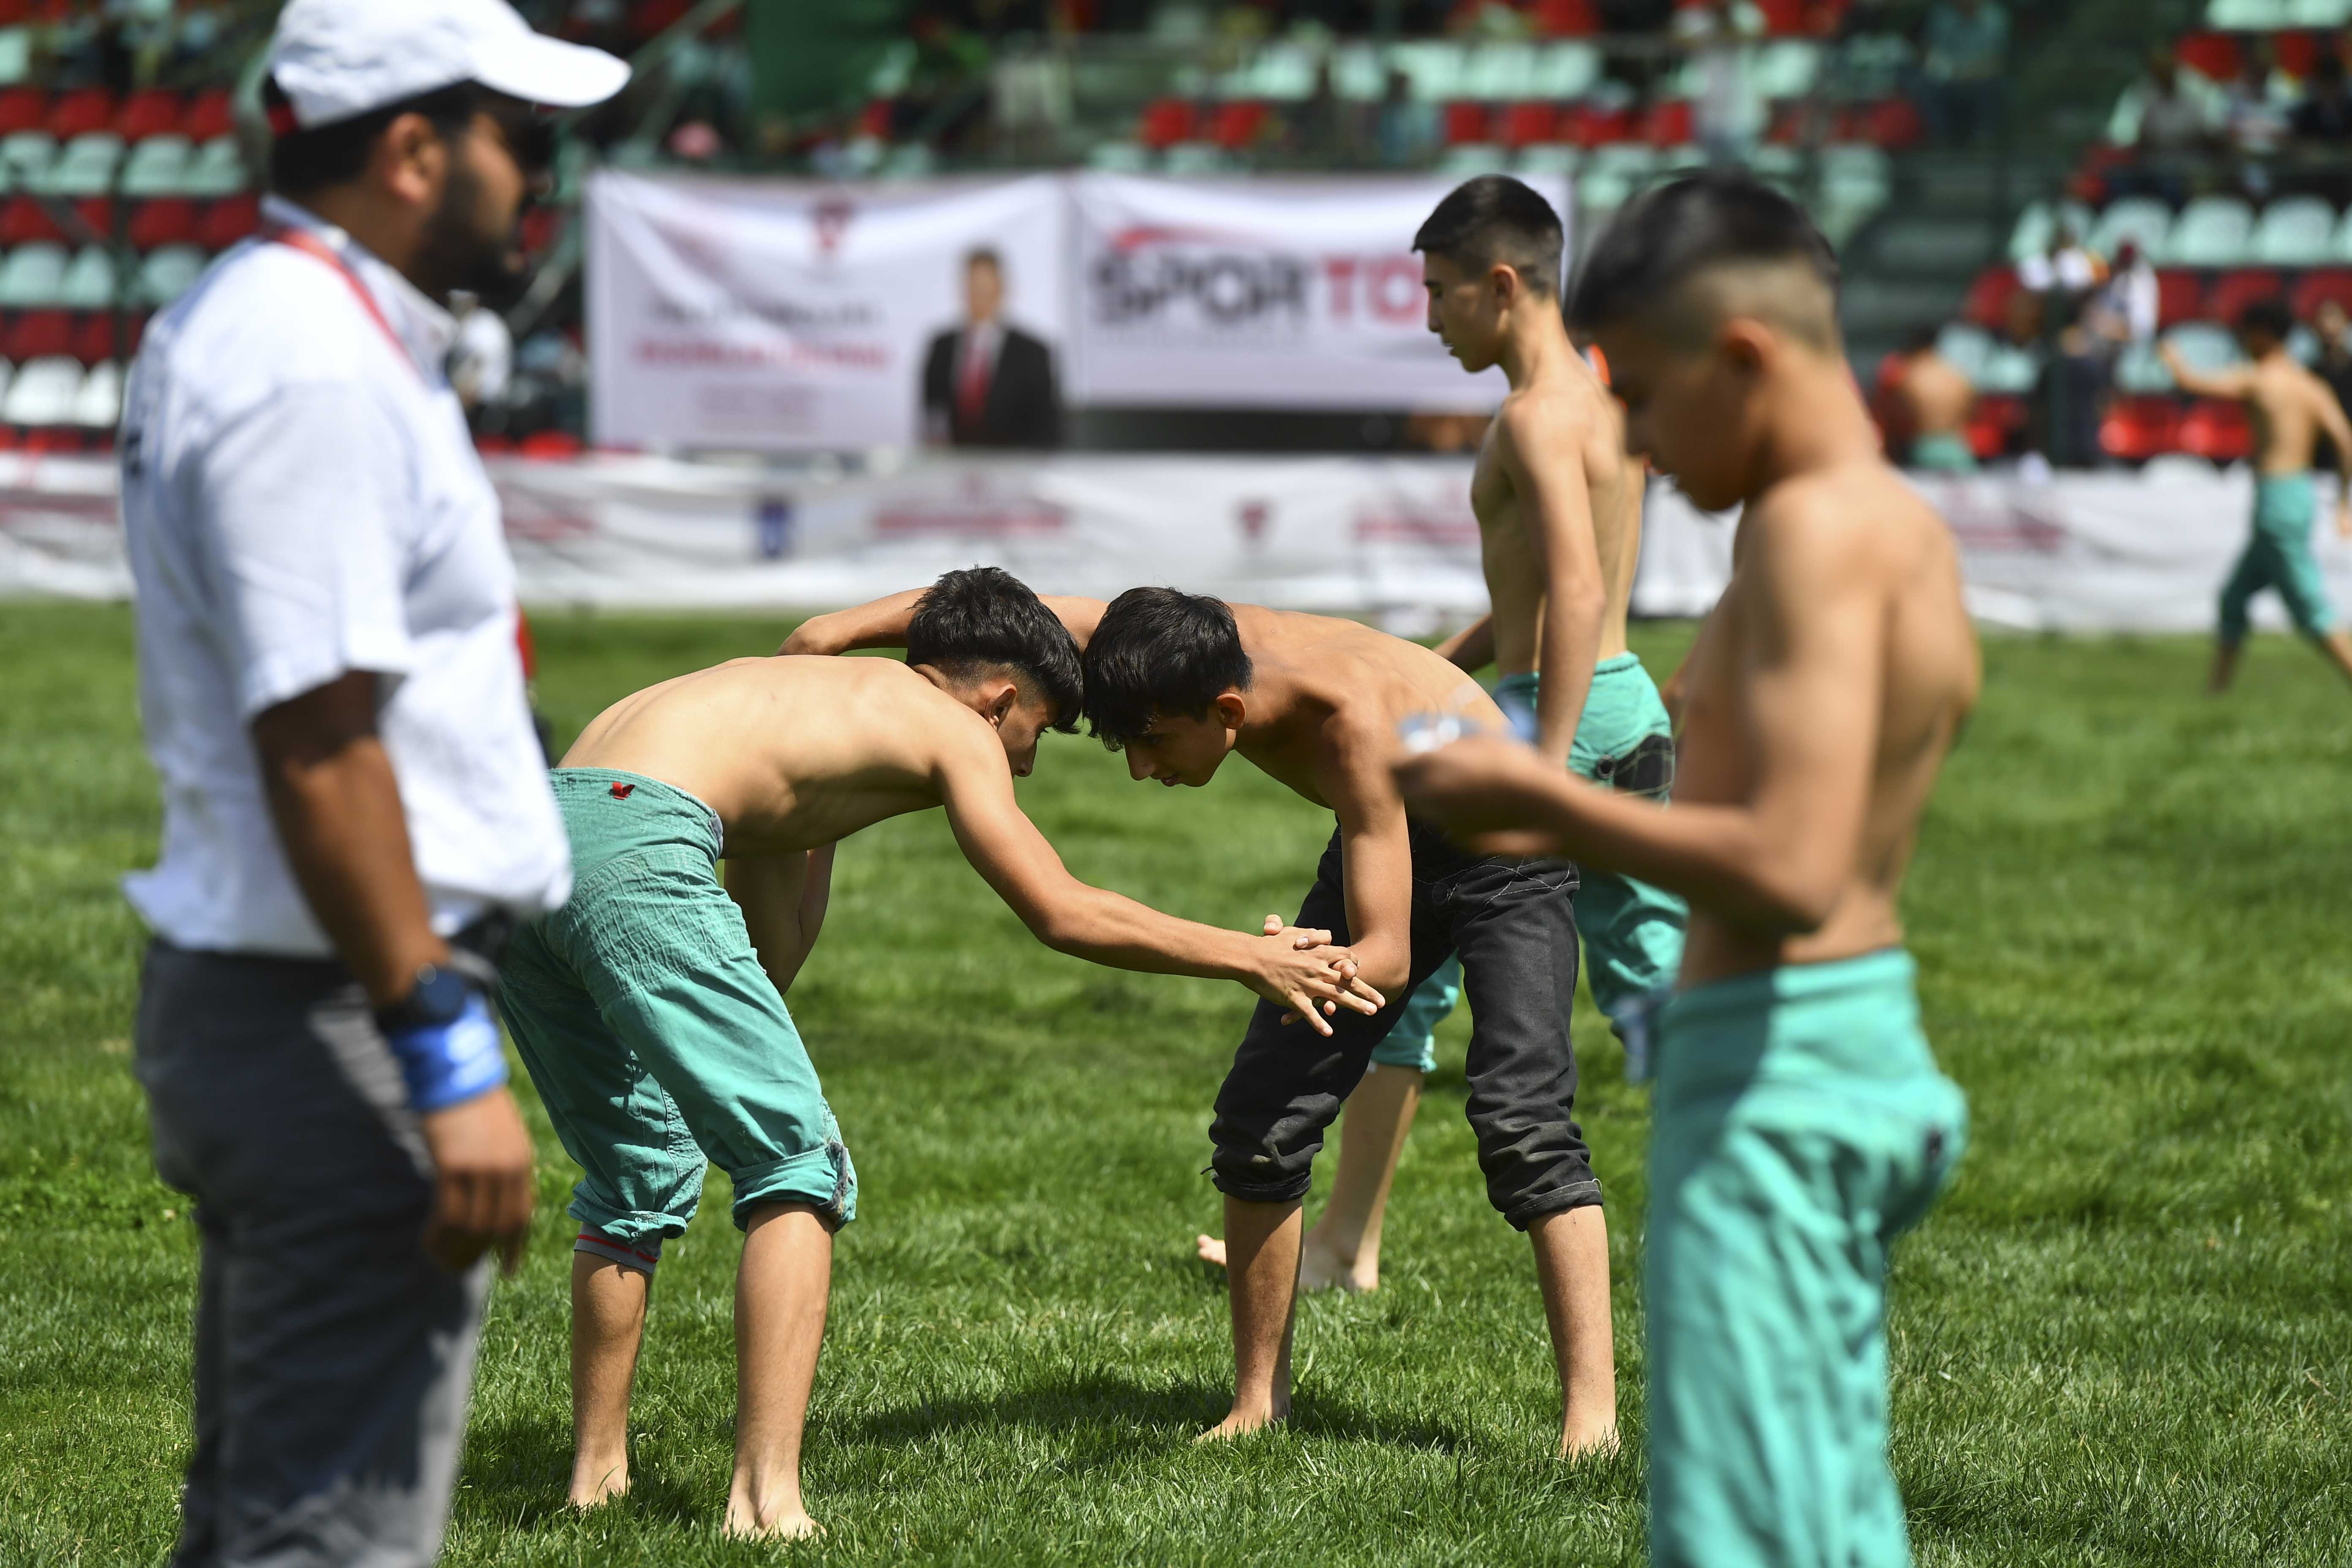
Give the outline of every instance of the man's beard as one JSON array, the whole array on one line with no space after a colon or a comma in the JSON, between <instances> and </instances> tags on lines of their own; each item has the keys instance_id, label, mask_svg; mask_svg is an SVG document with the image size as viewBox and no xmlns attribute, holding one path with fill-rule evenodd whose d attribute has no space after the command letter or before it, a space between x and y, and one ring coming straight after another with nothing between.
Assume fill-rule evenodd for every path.
<instances>
[{"instance_id":1,"label":"man's beard","mask_svg":"<svg viewBox=\"0 0 2352 1568\"><path fill-rule=\"evenodd\" d=\"M500 312L519 302L530 286L533 272L523 253L518 227L501 236L487 232L478 216L484 205L480 180L461 163L452 165L441 202L426 224L415 263L414 277L425 292L439 302L457 290L472 294L488 309Z\"/></svg>"}]
</instances>

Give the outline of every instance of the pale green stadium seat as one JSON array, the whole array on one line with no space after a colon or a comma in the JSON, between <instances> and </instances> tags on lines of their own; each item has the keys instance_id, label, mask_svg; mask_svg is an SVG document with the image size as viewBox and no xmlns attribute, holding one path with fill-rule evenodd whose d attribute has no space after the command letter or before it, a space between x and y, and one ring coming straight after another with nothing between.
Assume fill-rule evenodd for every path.
<instances>
[{"instance_id":1,"label":"pale green stadium seat","mask_svg":"<svg viewBox=\"0 0 2352 1568\"><path fill-rule=\"evenodd\" d=\"M2086 241L2091 248L2101 256L2113 257L2123 240L2135 240L2142 253L2153 258L2167 254L2167 245L2174 216L2163 202L2150 197L2126 197L2111 204L2102 211Z\"/></svg>"},{"instance_id":2,"label":"pale green stadium seat","mask_svg":"<svg viewBox=\"0 0 2352 1568\"><path fill-rule=\"evenodd\" d=\"M174 134L163 134L145 139L132 146L123 167L121 188L125 196L141 197L180 195L183 191L193 146L187 138Z\"/></svg>"},{"instance_id":3,"label":"pale green stadium seat","mask_svg":"<svg viewBox=\"0 0 2352 1568\"><path fill-rule=\"evenodd\" d=\"M2294 267L2326 265L2331 258L2331 250L2337 226L2337 213L2326 200L2314 196L2303 195L2280 198L2264 209L2252 238L2252 259L2267 265Z\"/></svg>"},{"instance_id":4,"label":"pale green stadium seat","mask_svg":"<svg viewBox=\"0 0 2352 1568\"><path fill-rule=\"evenodd\" d=\"M69 258L64 247L50 242L38 242L17 246L0 259L0 309L47 308L57 303Z\"/></svg>"},{"instance_id":5,"label":"pale green stadium seat","mask_svg":"<svg viewBox=\"0 0 2352 1568\"><path fill-rule=\"evenodd\" d=\"M193 245L165 246L147 255L142 262L137 283L138 293L150 305L161 308L184 293L200 277L207 262L203 251Z\"/></svg>"},{"instance_id":6,"label":"pale green stadium seat","mask_svg":"<svg viewBox=\"0 0 2352 1568\"><path fill-rule=\"evenodd\" d=\"M68 423L84 378L83 367L75 360L61 356L49 356L28 361L10 381L5 397L0 399L0 423L28 426L54 426Z\"/></svg>"},{"instance_id":7,"label":"pale green stadium seat","mask_svg":"<svg viewBox=\"0 0 2352 1568\"><path fill-rule=\"evenodd\" d=\"M115 304L120 283L114 259L104 247L94 245L80 248L65 269L58 291L58 303L65 309L89 310L108 309Z\"/></svg>"},{"instance_id":8,"label":"pale green stadium seat","mask_svg":"<svg viewBox=\"0 0 2352 1568\"><path fill-rule=\"evenodd\" d=\"M2254 218L2250 204L2238 197L2213 195L2191 199L2170 226L2162 250L2150 258L2171 266L2193 268L2224 268L2242 265L2252 254ZM2114 251L2103 247L2102 254L2112 258Z\"/></svg>"},{"instance_id":9,"label":"pale green stadium seat","mask_svg":"<svg viewBox=\"0 0 2352 1568\"><path fill-rule=\"evenodd\" d=\"M104 194L112 188L115 172L124 154L123 139L110 132L94 132L72 138L30 188L64 197L80 197Z\"/></svg>"}]
</instances>

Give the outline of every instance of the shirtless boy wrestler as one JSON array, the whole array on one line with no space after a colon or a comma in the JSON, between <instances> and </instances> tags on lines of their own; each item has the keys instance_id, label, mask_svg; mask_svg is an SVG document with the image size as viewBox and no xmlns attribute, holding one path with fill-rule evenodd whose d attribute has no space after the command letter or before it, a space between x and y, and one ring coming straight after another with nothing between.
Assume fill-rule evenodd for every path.
<instances>
[{"instance_id":1,"label":"shirtless boy wrestler","mask_svg":"<svg viewBox=\"0 0 2352 1568\"><path fill-rule=\"evenodd\" d=\"M1664 802L1672 789L1673 729L1650 676L1626 645L1627 609L1639 553L1644 468L1624 452L1622 415L1604 384L1570 342L1558 300L1563 228L1546 199L1516 179L1488 174L1460 185L1437 206L1413 239L1423 255L1430 324L1469 373L1501 364L1511 386L1484 439L1471 487L1492 611L1437 650L1467 672L1496 665L1497 702L1542 756L1621 791ZM1327 1207L1302 1241L1301 1288L1377 1289L1383 1207L1426 1075L1434 1068L1433 1031L1459 1001L1462 969L1452 958L1415 991L1349 1102L1339 1131L1338 1175ZM1637 1057L1643 998L1670 984L1680 959L1685 912L1681 900L1636 880L1583 870L1574 907L1593 998ZM1204 1259L1223 1263L1224 1243L1203 1235L1196 1242Z\"/></svg>"},{"instance_id":2,"label":"shirtless boy wrestler","mask_svg":"<svg viewBox=\"0 0 2352 1568\"><path fill-rule=\"evenodd\" d=\"M1231 1436L1285 1418L1289 1407L1290 1341L1302 1234L1301 1204L1322 1138L1412 988L1458 951L1475 1019L1467 1054L1468 1107L1491 1203L1532 1240L1563 1396L1563 1454L1604 1450L1615 1445L1614 1380L1602 1197L1572 1111L1576 1068L1568 1037L1579 956L1570 904L1576 871L1559 863L1465 855L1407 815L1387 767L1400 721L1433 710L1497 728L1505 716L1479 686L1433 651L1349 621L1236 605L1166 588L1139 588L1111 601L1048 598L1085 649L1086 713L1093 733L1126 752L1132 778L1202 786L1234 752L1339 819L1299 918L1346 944L1361 984L1399 1002L1331 1017L1329 1038L1310 1042L1282 1024L1282 1006L1258 1006L1215 1104L1212 1171L1224 1200L1236 1371L1233 1407L1206 1436ZM789 648L819 651L888 645L904 636L908 595L813 622Z\"/></svg>"},{"instance_id":3,"label":"shirtless boy wrestler","mask_svg":"<svg viewBox=\"0 0 2352 1568\"><path fill-rule=\"evenodd\" d=\"M2352 679L2352 639L2332 607L2309 541L2319 500L2312 467L2316 439L2325 435L2336 455L2340 483L2334 521L2339 532L2352 538L2352 426L2330 385L2296 361L2284 346L2294 320L2284 300L2271 299L2250 303L2240 316L2239 337L2252 364L2212 372L2198 372L2184 362L2168 341L2158 351L2180 388L2192 395L2241 400L2249 410L2255 435L2255 490L2251 536L2221 595L2217 647L2209 687L2217 694L2228 689L2250 629L2248 604L2264 587L2276 589L2299 631L2347 679Z\"/></svg>"},{"instance_id":4,"label":"shirtless boy wrestler","mask_svg":"<svg viewBox=\"0 0 2352 1568\"><path fill-rule=\"evenodd\" d=\"M1948 531L1885 463L1838 339L1834 257L1801 208L1745 175L1706 174L1668 184L1623 208L1587 258L1571 297L1570 326L1596 334L1627 411L1627 439L1706 510L1744 503L1731 581L1686 664L1677 804L1663 812L1566 775L1539 755L1500 737L1475 737L1399 763L1405 795L1477 848L1565 855L1684 892L1692 906L1679 988L1658 1020L1645 1275L1652 1563L1672 1568L1888 1568L1910 1563L1901 1501L1887 1460L1885 1274L1889 1243L1932 1204L1966 1137L1965 1101L1937 1068L1923 1033L1896 903L1916 826L1945 755L1979 693L1979 664Z\"/></svg>"},{"instance_id":5,"label":"shirtless boy wrestler","mask_svg":"<svg viewBox=\"0 0 2352 1568\"><path fill-rule=\"evenodd\" d=\"M1356 1018L1382 1005L1323 932L1244 935L1177 920L1075 880L1017 805L1012 780L1030 771L1041 731L1076 727L1081 668L1071 636L1027 589L1001 571L951 572L922 597L908 632L910 661L742 658L656 685L614 704L584 730L552 776L572 847L576 889L565 908L518 934L502 963L501 1008L561 1140L583 1172L569 1212L583 1224L573 1262L574 1505L586 1507L627 1489L626 1414L651 1279L665 1237L681 1233L695 1214L707 1163L717 1162L732 1181L734 1222L746 1232L738 1290L739 1418L727 1526L732 1533L798 1535L813 1531L797 1483L801 1432L825 1317L833 1231L856 1214L855 1171L782 998L823 922L835 841L886 817L941 805L968 859L1041 940L1057 950L1116 967L1238 980L1329 1034L1328 1012Z\"/></svg>"}]
</instances>

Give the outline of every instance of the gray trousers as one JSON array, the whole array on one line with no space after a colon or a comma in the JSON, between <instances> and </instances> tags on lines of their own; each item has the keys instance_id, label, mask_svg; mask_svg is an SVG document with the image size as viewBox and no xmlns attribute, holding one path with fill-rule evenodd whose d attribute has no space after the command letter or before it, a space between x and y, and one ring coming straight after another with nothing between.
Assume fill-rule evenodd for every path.
<instances>
[{"instance_id":1,"label":"gray trousers","mask_svg":"<svg viewBox=\"0 0 2352 1568\"><path fill-rule=\"evenodd\" d=\"M146 953L137 1018L134 1067L149 1100L157 1172L194 1197L203 1243L194 1345L194 1448L186 1475L176 1568L421 1568L436 1558L453 1486L489 1266L456 1277L436 1268L419 1245L432 1199L429 1162L395 1062L373 1025L361 989L339 963L189 952L157 940Z\"/></svg>"}]
</instances>

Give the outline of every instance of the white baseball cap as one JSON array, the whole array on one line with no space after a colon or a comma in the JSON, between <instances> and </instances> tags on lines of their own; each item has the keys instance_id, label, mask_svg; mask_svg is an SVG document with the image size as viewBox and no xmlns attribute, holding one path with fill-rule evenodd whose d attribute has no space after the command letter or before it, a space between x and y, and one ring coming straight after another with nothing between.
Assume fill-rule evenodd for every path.
<instances>
[{"instance_id":1,"label":"white baseball cap","mask_svg":"<svg viewBox=\"0 0 2352 1568\"><path fill-rule=\"evenodd\" d=\"M565 109L596 104L618 92L631 75L629 64L600 49L568 43L536 32L503 0L290 0L280 14L269 50L269 75L289 101L293 124L274 129L310 129L343 121L394 103L468 81L530 103Z\"/></svg>"}]
</instances>

